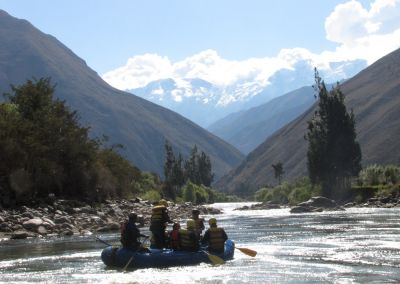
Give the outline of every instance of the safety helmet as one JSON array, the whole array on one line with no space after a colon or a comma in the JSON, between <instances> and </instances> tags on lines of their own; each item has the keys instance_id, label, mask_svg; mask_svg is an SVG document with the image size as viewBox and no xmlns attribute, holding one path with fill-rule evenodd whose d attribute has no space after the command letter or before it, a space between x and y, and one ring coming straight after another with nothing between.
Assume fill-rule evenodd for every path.
<instances>
[{"instance_id":1,"label":"safety helmet","mask_svg":"<svg viewBox=\"0 0 400 284\"><path fill-rule=\"evenodd\" d=\"M168 203L165 199L161 199L158 204L163 206L168 207Z\"/></svg>"},{"instance_id":2,"label":"safety helmet","mask_svg":"<svg viewBox=\"0 0 400 284\"><path fill-rule=\"evenodd\" d=\"M187 224L187 229L194 229L195 227L195 221L191 219L188 220L186 226Z\"/></svg>"},{"instance_id":3,"label":"safety helmet","mask_svg":"<svg viewBox=\"0 0 400 284\"><path fill-rule=\"evenodd\" d=\"M208 222L210 226L211 225L216 225L217 223L216 219L214 218L210 218Z\"/></svg>"}]
</instances>

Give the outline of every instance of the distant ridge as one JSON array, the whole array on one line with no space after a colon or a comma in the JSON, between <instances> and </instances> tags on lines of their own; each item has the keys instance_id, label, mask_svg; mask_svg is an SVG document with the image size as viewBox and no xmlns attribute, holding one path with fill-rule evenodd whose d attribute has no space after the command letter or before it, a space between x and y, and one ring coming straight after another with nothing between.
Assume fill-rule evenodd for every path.
<instances>
[{"instance_id":1,"label":"distant ridge","mask_svg":"<svg viewBox=\"0 0 400 284\"><path fill-rule=\"evenodd\" d=\"M400 164L400 48L382 58L343 84L341 88L344 94L347 107L353 109L356 117L356 128L363 155L362 165L379 164ZM283 163L285 173L284 179L291 180L307 174L306 160L307 144L304 138L307 127L307 121L310 120L316 109L315 105L296 119L275 133L247 156L245 160L238 167L222 178L216 183L216 187L222 190L244 194L250 194L263 185L276 183L271 165L278 162Z\"/></svg>"},{"instance_id":2,"label":"distant ridge","mask_svg":"<svg viewBox=\"0 0 400 284\"><path fill-rule=\"evenodd\" d=\"M77 56L54 37L41 32L25 20L18 20L0 9L0 93L10 92L9 84L20 84L33 77L51 77L56 86L56 96L65 101L73 109L78 111L84 125L90 125L92 136L107 135L110 139L110 143L121 143L126 147L121 153L142 170L152 171L162 175L164 156L164 143L166 139L170 141L175 151L187 155L194 144L207 153L211 158L216 175L220 176L239 163L243 157L237 149L183 117L171 111L140 98L113 88L106 83Z\"/></svg>"},{"instance_id":3,"label":"distant ridge","mask_svg":"<svg viewBox=\"0 0 400 284\"><path fill-rule=\"evenodd\" d=\"M276 131L297 117L311 106L315 102L314 91L310 85L309 87L303 87L276 98L266 103L248 110L237 113L233 113L211 125L208 130L233 145L243 153L247 154L253 150Z\"/></svg>"}]
</instances>

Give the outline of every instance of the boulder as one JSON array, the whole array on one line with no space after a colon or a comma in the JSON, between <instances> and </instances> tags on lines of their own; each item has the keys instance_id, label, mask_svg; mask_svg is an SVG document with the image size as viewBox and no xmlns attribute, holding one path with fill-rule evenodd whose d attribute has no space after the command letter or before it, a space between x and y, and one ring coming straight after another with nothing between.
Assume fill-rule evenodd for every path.
<instances>
[{"instance_id":1,"label":"boulder","mask_svg":"<svg viewBox=\"0 0 400 284\"><path fill-rule=\"evenodd\" d=\"M336 202L333 200L329 199L325 197L320 196L316 196L311 198L307 201L298 204L298 206L309 206L325 208L334 208L338 206Z\"/></svg>"},{"instance_id":2,"label":"boulder","mask_svg":"<svg viewBox=\"0 0 400 284\"><path fill-rule=\"evenodd\" d=\"M13 239L25 239L29 236L28 232L23 230L21 230L13 232L10 238Z\"/></svg>"},{"instance_id":3,"label":"boulder","mask_svg":"<svg viewBox=\"0 0 400 284\"><path fill-rule=\"evenodd\" d=\"M32 231L37 231L37 228L41 225L43 224L43 220L39 218L34 218L27 221L23 222L23 224L22 224L25 229Z\"/></svg>"},{"instance_id":4,"label":"boulder","mask_svg":"<svg viewBox=\"0 0 400 284\"><path fill-rule=\"evenodd\" d=\"M42 218L43 222L48 224L49 225L53 227L55 226L55 223L51 220L47 218Z\"/></svg>"},{"instance_id":5,"label":"boulder","mask_svg":"<svg viewBox=\"0 0 400 284\"><path fill-rule=\"evenodd\" d=\"M1 215L0 217L0 224L4 222L5 222L5 220Z\"/></svg>"},{"instance_id":6,"label":"boulder","mask_svg":"<svg viewBox=\"0 0 400 284\"><path fill-rule=\"evenodd\" d=\"M69 223L71 222L69 218L66 216L55 215L54 218L54 223L56 224Z\"/></svg>"},{"instance_id":7,"label":"boulder","mask_svg":"<svg viewBox=\"0 0 400 284\"><path fill-rule=\"evenodd\" d=\"M21 217L25 217L29 219L33 219L35 217L32 213L32 212L27 211L25 212L20 215Z\"/></svg>"},{"instance_id":8,"label":"boulder","mask_svg":"<svg viewBox=\"0 0 400 284\"><path fill-rule=\"evenodd\" d=\"M305 213L312 212L317 208L310 206L295 206L291 208L290 213Z\"/></svg>"},{"instance_id":9,"label":"boulder","mask_svg":"<svg viewBox=\"0 0 400 284\"><path fill-rule=\"evenodd\" d=\"M47 235L47 231L45 227L43 226L39 226L37 229L37 233L39 233L41 235Z\"/></svg>"}]
</instances>

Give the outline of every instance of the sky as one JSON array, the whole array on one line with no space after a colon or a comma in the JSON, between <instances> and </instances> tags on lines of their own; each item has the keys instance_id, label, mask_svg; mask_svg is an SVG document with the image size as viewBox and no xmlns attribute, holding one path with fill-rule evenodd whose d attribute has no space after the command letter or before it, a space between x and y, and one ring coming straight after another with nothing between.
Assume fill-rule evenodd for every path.
<instances>
[{"instance_id":1,"label":"sky","mask_svg":"<svg viewBox=\"0 0 400 284\"><path fill-rule=\"evenodd\" d=\"M300 59L306 59L322 69L330 62L363 59L370 64L386 54L400 47L400 0L241 0L148 0L144 1L128 0L38 0L34 1L20 0L0 0L0 7L14 17L26 19L43 32L53 35L85 61L109 83L121 89L141 88L153 80L168 78L198 77L219 85L226 85L251 77L266 81L278 68L289 68Z\"/></svg>"}]
</instances>

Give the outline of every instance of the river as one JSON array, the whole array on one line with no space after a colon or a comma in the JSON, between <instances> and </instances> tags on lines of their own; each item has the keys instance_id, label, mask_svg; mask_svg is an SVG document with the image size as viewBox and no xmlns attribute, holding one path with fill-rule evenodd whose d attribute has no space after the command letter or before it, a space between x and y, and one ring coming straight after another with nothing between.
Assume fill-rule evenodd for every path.
<instances>
[{"instance_id":1,"label":"river","mask_svg":"<svg viewBox=\"0 0 400 284\"><path fill-rule=\"evenodd\" d=\"M0 283L166 283L390 283L400 283L400 208L391 209L369 208L350 208L345 211L302 214L290 214L288 209L280 209L253 211L233 211L244 204L213 204L213 206L224 209L224 214L217 217L219 224L224 227L229 237L236 242L237 247L250 248L258 252L256 257L252 258L236 250L234 259L221 266L212 266L208 264L193 266L156 269L145 269L123 272L105 267L100 258L100 254L104 245L94 241L94 237L71 237L49 240L44 239L0 241ZM118 234L104 234L102 238L114 244L118 243Z\"/></svg>"}]
</instances>

